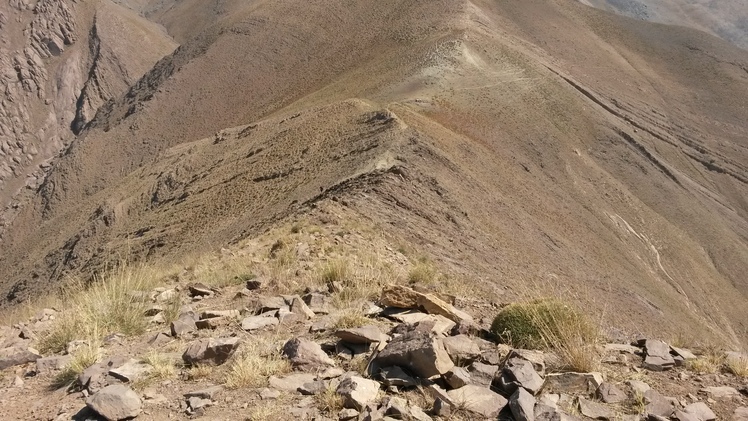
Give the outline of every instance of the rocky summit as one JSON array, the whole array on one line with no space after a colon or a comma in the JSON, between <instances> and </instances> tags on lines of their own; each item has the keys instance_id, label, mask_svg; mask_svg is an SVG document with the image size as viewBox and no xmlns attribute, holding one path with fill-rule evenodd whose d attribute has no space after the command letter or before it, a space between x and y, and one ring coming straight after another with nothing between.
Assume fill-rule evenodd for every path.
<instances>
[{"instance_id":1,"label":"rocky summit","mask_svg":"<svg viewBox=\"0 0 748 421\"><path fill-rule=\"evenodd\" d=\"M0 387L0 419L439 420L744 420L748 415L748 147L748 11L743 0L568 0L314 0L9 0L0 5Z\"/></svg>"}]
</instances>

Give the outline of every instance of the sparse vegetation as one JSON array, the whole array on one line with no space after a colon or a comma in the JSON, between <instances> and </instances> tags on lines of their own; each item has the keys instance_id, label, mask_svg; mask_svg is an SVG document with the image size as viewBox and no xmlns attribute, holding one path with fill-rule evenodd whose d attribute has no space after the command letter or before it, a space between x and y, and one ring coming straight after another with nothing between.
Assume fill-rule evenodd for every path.
<instances>
[{"instance_id":1,"label":"sparse vegetation","mask_svg":"<svg viewBox=\"0 0 748 421\"><path fill-rule=\"evenodd\" d=\"M187 375L188 379L192 380L196 380L203 379L211 377L214 372L215 367L205 364L197 364L190 366Z\"/></svg>"},{"instance_id":2,"label":"sparse vegetation","mask_svg":"<svg viewBox=\"0 0 748 421\"><path fill-rule=\"evenodd\" d=\"M320 274L320 279L322 283L329 285L338 283L343 284L348 282L350 274L350 269L347 262L343 260L334 260L325 264L322 268Z\"/></svg>"},{"instance_id":3,"label":"sparse vegetation","mask_svg":"<svg viewBox=\"0 0 748 421\"><path fill-rule=\"evenodd\" d=\"M80 347L71 355L71 359L67 366L62 369L55 377L52 384L53 388L67 387L72 384L85 369L98 362L100 355L100 343L97 341L91 341Z\"/></svg>"},{"instance_id":4,"label":"sparse vegetation","mask_svg":"<svg viewBox=\"0 0 748 421\"><path fill-rule=\"evenodd\" d=\"M561 359L561 368L587 372L596 370L600 358L596 348L600 338L599 328L584 314L571 305L556 299L540 299L532 301L512 304L504 308L494 319L491 330L499 339L516 347L543 349L552 349Z\"/></svg>"},{"instance_id":5,"label":"sparse vegetation","mask_svg":"<svg viewBox=\"0 0 748 421\"><path fill-rule=\"evenodd\" d=\"M289 362L280 355L277 349L272 349L273 342L263 343L258 340L247 343L239 354L235 356L229 367L226 376L226 386L230 388L257 387L265 386L269 377L273 375L279 375L289 372L291 369Z\"/></svg>"},{"instance_id":6,"label":"sparse vegetation","mask_svg":"<svg viewBox=\"0 0 748 421\"><path fill-rule=\"evenodd\" d=\"M177 369L175 361L167 355L155 351L151 351L142 358L142 362L151 365L153 369L150 374L150 378L157 380L165 380L173 377L176 375Z\"/></svg>"},{"instance_id":7,"label":"sparse vegetation","mask_svg":"<svg viewBox=\"0 0 748 421\"><path fill-rule=\"evenodd\" d=\"M98 340L111 333L120 333L128 336L139 334L145 331L147 321L143 316L147 304L139 292L151 290L154 277L142 266L129 266L124 264L106 275L94 280L90 285L80 282L70 284L61 299L62 305L66 310L55 321L50 331L40 339L39 346L41 352L59 352L64 351L68 343L76 339Z\"/></svg>"},{"instance_id":8,"label":"sparse vegetation","mask_svg":"<svg viewBox=\"0 0 748 421\"><path fill-rule=\"evenodd\" d=\"M336 389L332 387L328 387L321 393L315 395L315 400L318 410L335 415L343 408L343 397L337 393Z\"/></svg>"},{"instance_id":9,"label":"sparse vegetation","mask_svg":"<svg viewBox=\"0 0 748 421\"><path fill-rule=\"evenodd\" d=\"M434 283L438 275L438 272L434 266L426 262L419 262L411 268L408 274L408 280L410 284L430 285Z\"/></svg>"},{"instance_id":10,"label":"sparse vegetation","mask_svg":"<svg viewBox=\"0 0 748 421\"><path fill-rule=\"evenodd\" d=\"M697 359L687 361L686 365L691 370L701 374L714 373L718 373L725 362L725 358L723 353L715 347L711 347L705 349Z\"/></svg>"},{"instance_id":11,"label":"sparse vegetation","mask_svg":"<svg viewBox=\"0 0 748 421\"><path fill-rule=\"evenodd\" d=\"M372 324L372 320L361 313L361 312L354 309L350 309L342 312L338 317L334 324L334 328L339 329L344 329L355 328L364 326Z\"/></svg>"},{"instance_id":12,"label":"sparse vegetation","mask_svg":"<svg viewBox=\"0 0 748 421\"><path fill-rule=\"evenodd\" d=\"M748 356L744 355L740 356L731 356L725 359L725 366L727 370L739 377L748 378Z\"/></svg>"}]
</instances>

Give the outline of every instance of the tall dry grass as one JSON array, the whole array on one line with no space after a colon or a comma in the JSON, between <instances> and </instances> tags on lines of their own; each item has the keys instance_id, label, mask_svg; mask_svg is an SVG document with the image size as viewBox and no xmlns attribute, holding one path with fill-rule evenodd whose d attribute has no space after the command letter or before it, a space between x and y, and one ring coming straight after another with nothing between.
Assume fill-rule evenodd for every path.
<instances>
[{"instance_id":1,"label":"tall dry grass","mask_svg":"<svg viewBox=\"0 0 748 421\"><path fill-rule=\"evenodd\" d=\"M89 284L79 281L71 282L63 291L59 299L61 311L48 332L40 338L39 347L41 352L61 352L66 350L67 344L74 340L99 341L107 335L118 333L129 336L143 333L148 325L143 315L149 303L142 295L152 290L159 278L152 268L123 264L104 275L97 277Z\"/></svg>"}]
</instances>

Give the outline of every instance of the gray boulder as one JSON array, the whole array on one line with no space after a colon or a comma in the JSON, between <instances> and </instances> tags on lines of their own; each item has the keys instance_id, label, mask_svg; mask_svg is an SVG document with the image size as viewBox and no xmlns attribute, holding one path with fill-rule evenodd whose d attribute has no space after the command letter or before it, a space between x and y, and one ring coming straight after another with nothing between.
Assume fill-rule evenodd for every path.
<instances>
[{"instance_id":1,"label":"gray boulder","mask_svg":"<svg viewBox=\"0 0 748 421\"><path fill-rule=\"evenodd\" d=\"M192 343L182 356L183 361L188 365L201 364L211 364L220 365L227 361L234 353L239 346L241 342L239 338L210 338L200 340Z\"/></svg>"},{"instance_id":2,"label":"gray boulder","mask_svg":"<svg viewBox=\"0 0 748 421\"><path fill-rule=\"evenodd\" d=\"M410 332L394 339L379 353L374 362L379 367L399 366L407 368L420 377L426 378L436 375L444 374L452 368L454 364L447 353L440 339L432 337L428 333Z\"/></svg>"},{"instance_id":3,"label":"gray boulder","mask_svg":"<svg viewBox=\"0 0 748 421\"><path fill-rule=\"evenodd\" d=\"M507 399L485 387L473 385L468 385L459 389L455 389L447 392L449 399L453 402L455 406L462 408L486 418L496 419L499 413L508 403Z\"/></svg>"},{"instance_id":4,"label":"gray boulder","mask_svg":"<svg viewBox=\"0 0 748 421\"><path fill-rule=\"evenodd\" d=\"M312 341L300 338L296 338L288 341L283 348L283 354L288 358L294 367L304 370L312 370L328 366L335 366L334 362L322 349L320 345Z\"/></svg>"},{"instance_id":5,"label":"gray boulder","mask_svg":"<svg viewBox=\"0 0 748 421\"><path fill-rule=\"evenodd\" d=\"M657 340L646 340L645 343L646 354L643 365L646 368L653 371L662 371L670 369L675 365L675 361L670 352L670 346L664 342Z\"/></svg>"},{"instance_id":6,"label":"gray boulder","mask_svg":"<svg viewBox=\"0 0 748 421\"><path fill-rule=\"evenodd\" d=\"M127 386L119 384L105 387L90 397L86 401L86 405L101 416L110 421L122 420L136 417L142 412L142 402L139 396Z\"/></svg>"},{"instance_id":7,"label":"gray boulder","mask_svg":"<svg viewBox=\"0 0 748 421\"><path fill-rule=\"evenodd\" d=\"M534 410L536 402L535 398L523 388L518 388L516 392L509 398L509 405L512 413L516 421L534 421L535 419Z\"/></svg>"},{"instance_id":8,"label":"gray boulder","mask_svg":"<svg viewBox=\"0 0 748 421\"><path fill-rule=\"evenodd\" d=\"M352 408L360 411L369 404L375 401L378 395L379 389L379 383L375 381L356 376L352 376L343 380L338 386L336 392L344 398L344 406L347 408Z\"/></svg>"}]
</instances>

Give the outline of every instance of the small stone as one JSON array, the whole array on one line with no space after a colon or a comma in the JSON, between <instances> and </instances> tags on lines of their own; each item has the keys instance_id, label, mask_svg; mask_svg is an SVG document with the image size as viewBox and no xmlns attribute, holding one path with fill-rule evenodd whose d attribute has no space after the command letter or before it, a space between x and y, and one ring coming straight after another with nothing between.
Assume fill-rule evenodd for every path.
<instances>
[{"instance_id":1,"label":"small stone","mask_svg":"<svg viewBox=\"0 0 748 421\"><path fill-rule=\"evenodd\" d=\"M218 365L222 364L232 356L242 341L238 338L219 338L217 339L212 338L208 339L203 339L192 343L182 356L182 358L186 364L191 365L203 363L208 363Z\"/></svg>"},{"instance_id":2,"label":"small stone","mask_svg":"<svg viewBox=\"0 0 748 421\"><path fill-rule=\"evenodd\" d=\"M276 311L282 308L288 310L288 305L283 297L276 296L274 297L260 297L258 303L259 313L264 313L270 311Z\"/></svg>"},{"instance_id":3,"label":"small stone","mask_svg":"<svg viewBox=\"0 0 748 421\"><path fill-rule=\"evenodd\" d=\"M413 333L402 335L390 341L387 345L377 356L374 362L381 367L396 366L407 367L418 376L426 378L436 375L440 375L445 373L454 366L441 341L437 338L432 338L429 334Z\"/></svg>"},{"instance_id":4,"label":"small stone","mask_svg":"<svg viewBox=\"0 0 748 421\"><path fill-rule=\"evenodd\" d=\"M215 396L224 389L223 386L215 385L202 389L185 393L184 396L186 398L197 397L199 398L212 400Z\"/></svg>"},{"instance_id":5,"label":"small stone","mask_svg":"<svg viewBox=\"0 0 748 421\"><path fill-rule=\"evenodd\" d=\"M653 389L648 389L643 395L647 413L668 418L672 415L675 409L673 405L673 401L661 395L660 393Z\"/></svg>"},{"instance_id":6,"label":"small stone","mask_svg":"<svg viewBox=\"0 0 748 421\"><path fill-rule=\"evenodd\" d=\"M603 382L601 374L596 372L588 373L580 373L570 372L568 373L558 373L548 374L545 378L545 391L551 393L589 394L593 394Z\"/></svg>"},{"instance_id":7,"label":"small stone","mask_svg":"<svg viewBox=\"0 0 748 421\"><path fill-rule=\"evenodd\" d=\"M636 380L631 380L627 381L627 383L631 388L634 394L635 395L639 395L643 396L645 392L651 389L651 387L647 384L643 382Z\"/></svg>"},{"instance_id":8,"label":"small stone","mask_svg":"<svg viewBox=\"0 0 748 421\"><path fill-rule=\"evenodd\" d=\"M306 305L316 314L328 314L330 307L331 299L328 295L317 293L310 293L303 296L302 298Z\"/></svg>"},{"instance_id":9,"label":"small stone","mask_svg":"<svg viewBox=\"0 0 748 421\"><path fill-rule=\"evenodd\" d=\"M3 370L7 368L37 361L41 356L38 351L32 348L19 345L1 349L0 352L0 370Z\"/></svg>"},{"instance_id":10,"label":"small stone","mask_svg":"<svg viewBox=\"0 0 748 421\"><path fill-rule=\"evenodd\" d=\"M606 382L601 384L596 393L598 398L605 403L609 403L613 404L623 402L628 398L625 392L621 390L614 385Z\"/></svg>"},{"instance_id":11,"label":"small stone","mask_svg":"<svg viewBox=\"0 0 748 421\"><path fill-rule=\"evenodd\" d=\"M733 414L732 421L748 421L748 407L740 407L736 408Z\"/></svg>"},{"instance_id":12,"label":"small stone","mask_svg":"<svg viewBox=\"0 0 748 421\"><path fill-rule=\"evenodd\" d=\"M509 406L516 421L534 421L535 417L534 412L536 401L534 397L529 392L523 388L518 388L516 392L509 398Z\"/></svg>"},{"instance_id":13,"label":"small stone","mask_svg":"<svg viewBox=\"0 0 748 421\"><path fill-rule=\"evenodd\" d=\"M697 356L695 355L690 351L686 349L675 347L671 345L670 347L671 351L671 354L674 354L682 358L682 359L687 361L697 359Z\"/></svg>"},{"instance_id":14,"label":"small stone","mask_svg":"<svg viewBox=\"0 0 748 421\"><path fill-rule=\"evenodd\" d=\"M261 400L273 400L279 398L281 394L281 392L275 389L265 388L259 393Z\"/></svg>"},{"instance_id":15,"label":"small stone","mask_svg":"<svg viewBox=\"0 0 748 421\"><path fill-rule=\"evenodd\" d=\"M502 370L502 375L500 379L500 388L508 394L513 393L517 387L522 387L526 389L534 395L542 388L544 383L543 379L535 370L531 362L518 358L514 358L507 361L506 365Z\"/></svg>"},{"instance_id":16,"label":"small stone","mask_svg":"<svg viewBox=\"0 0 748 421\"><path fill-rule=\"evenodd\" d=\"M359 411L353 408L343 408L338 414L338 419L341 421L347 421L357 419L359 415Z\"/></svg>"},{"instance_id":17,"label":"small stone","mask_svg":"<svg viewBox=\"0 0 748 421\"><path fill-rule=\"evenodd\" d=\"M159 332L149 339L148 342L149 345L158 346L165 344L171 341L172 339L170 336L165 333L161 332Z\"/></svg>"},{"instance_id":18,"label":"small stone","mask_svg":"<svg viewBox=\"0 0 748 421\"><path fill-rule=\"evenodd\" d=\"M86 405L94 411L108 420L122 420L136 417L142 412L142 402L138 395L128 387L124 385L111 385L102 389L86 400Z\"/></svg>"},{"instance_id":19,"label":"small stone","mask_svg":"<svg viewBox=\"0 0 748 421\"><path fill-rule=\"evenodd\" d=\"M205 297L213 295L213 290L209 287L201 283L195 283L197 284L189 285L188 288L190 296L195 297Z\"/></svg>"},{"instance_id":20,"label":"small stone","mask_svg":"<svg viewBox=\"0 0 748 421\"><path fill-rule=\"evenodd\" d=\"M384 334L375 326L365 326L358 328L344 329L336 331L335 335L343 341L353 344L363 344L387 342L391 339L389 336Z\"/></svg>"},{"instance_id":21,"label":"small stone","mask_svg":"<svg viewBox=\"0 0 748 421\"><path fill-rule=\"evenodd\" d=\"M379 375L382 381L385 386L408 387L412 387L418 384L414 378L406 373L403 369L397 366L393 366L381 369Z\"/></svg>"},{"instance_id":22,"label":"small stone","mask_svg":"<svg viewBox=\"0 0 748 421\"><path fill-rule=\"evenodd\" d=\"M471 384L478 385L486 387L490 387L498 373L498 366L485 364L477 362L473 362L468 368L471 378Z\"/></svg>"},{"instance_id":23,"label":"small stone","mask_svg":"<svg viewBox=\"0 0 748 421\"><path fill-rule=\"evenodd\" d=\"M261 288L262 288L263 284L264 283L262 279L256 278L255 279L251 279L246 282L246 288L251 291L257 290Z\"/></svg>"},{"instance_id":24,"label":"small stone","mask_svg":"<svg viewBox=\"0 0 748 421\"><path fill-rule=\"evenodd\" d=\"M466 368L460 367L454 367L444 374L444 379L451 388L457 389L467 385L471 383L471 377L469 373Z\"/></svg>"},{"instance_id":25,"label":"small stone","mask_svg":"<svg viewBox=\"0 0 748 421\"><path fill-rule=\"evenodd\" d=\"M304 383L302 386L297 389L302 395L315 395L319 394L323 392L328 388L326 382L320 380L316 380L316 381Z\"/></svg>"},{"instance_id":26,"label":"small stone","mask_svg":"<svg viewBox=\"0 0 748 421\"><path fill-rule=\"evenodd\" d=\"M72 359L72 355L66 355L62 356L53 356L40 358L36 360L37 372L41 374L47 374L52 372L61 370L67 366Z\"/></svg>"},{"instance_id":27,"label":"small stone","mask_svg":"<svg viewBox=\"0 0 748 421\"><path fill-rule=\"evenodd\" d=\"M692 414L686 413L682 411L679 410L674 413L672 418L676 421L701 421L698 417Z\"/></svg>"},{"instance_id":28,"label":"small stone","mask_svg":"<svg viewBox=\"0 0 748 421\"><path fill-rule=\"evenodd\" d=\"M505 407L508 401L503 397L487 388L474 385L468 385L458 389L452 390L447 393L451 401L457 406L487 418L495 419L498 415L501 409Z\"/></svg>"},{"instance_id":29,"label":"small stone","mask_svg":"<svg viewBox=\"0 0 748 421\"><path fill-rule=\"evenodd\" d=\"M507 359L518 358L528 361L532 363L533 367L538 374L542 376L545 371L545 356L543 352L538 350L516 349L511 349L507 355Z\"/></svg>"},{"instance_id":30,"label":"small stone","mask_svg":"<svg viewBox=\"0 0 748 421\"><path fill-rule=\"evenodd\" d=\"M243 330L248 331L258 330L270 326L275 326L279 325L279 321L276 317L255 316L251 316L242 320L241 326Z\"/></svg>"},{"instance_id":31,"label":"small stone","mask_svg":"<svg viewBox=\"0 0 748 421\"><path fill-rule=\"evenodd\" d=\"M435 398L432 411L433 411L433 414L447 419L451 416L452 410L452 405L446 401L439 398Z\"/></svg>"},{"instance_id":32,"label":"small stone","mask_svg":"<svg viewBox=\"0 0 748 421\"><path fill-rule=\"evenodd\" d=\"M189 333L195 332L197 330L196 321L194 316L190 314L183 314L176 320L171 323L171 333L173 337L181 337Z\"/></svg>"},{"instance_id":33,"label":"small stone","mask_svg":"<svg viewBox=\"0 0 748 421\"><path fill-rule=\"evenodd\" d=\"M212 406L213 402L209 399L205 399L198 397L188 397L187 402L189 407L193 412L209 406Z\"/></svg>"},{"instance_id":34,"label":"small stone","mask_svg":"<svg viewBox=\"0 0 748 421\"><path fill-rule=\"evenodd\" d=\"M24 386L24 382L22 378L16 375L14 378L13 385L13 387L17 388L21 388Z\"/></svg>"},{"instance_id":35,"label":"small stone","mask_svg":"<svg viewBox=\"0 0 748 421\"><path fill-rule=\"evenodd\" d=\"M689 405L684 408L683 412L696 416L699 420L704 421L712 421L717 419L715 414L705 403L701 402L696 402Z\"/></svg>"},{"instance_id":36,"label":"small stone","mask_svg":"<svg viewBox=\"0 0 748 421\"><path fill-rule=\"evenodd\" d=\"M714 387L707 387L700 390L701 392L706 394L710 397L716 399L735 398L739 398L741 394L738 390L732 387L726 386L716 386Z\"/></svg>"},{"instance_id":37,"label":"small stone","mask_svg":"<svg viewBox=\"0 0 748 421\"><path fill-rule=\"evenodd\" d=\"M146 309L143 314L147 317L152 317L163 312L163 307L159 305L152 305Z\"/></svg>"},{"instance_id":38,"label":"small stone","mask_svg":"<svg viewBox=\"0 0 748 421\"><path fill-rule=\"evenodd\" d=\"M477 344L472 341L471 338L465 335L459 335L445 338L441 340L447 352L455 364L468 364L472 362L480 356L481 352Z\"/></svg>"},{"instance_id":39,"label":"small stone","mask_svg":"<svg viewBox=\"0 0 748 421\"><path fill-rule=\"evenodd\" d=\"M303 318L307 319L311 319L315 317L315 312L312 311L300 297L295 297L292 302L290 309L291 312L298 315Z\"/></svg>"},{"instance_id":40,"label":"small stone","mask_svg":"<svg viewBox=\"0 0 748 421\"><path fill-rule=\"evenodd\" d=\"M316 380L316 375L309 373L294 373L284 377L271 376L269 379L269 385L273 388L288 391L295 392L306 383L312 382Z\"/></svg>"},{"instance_id":41,"label":"small stone","mask_svg":"<svg viewBox=\"0 0 748 421\"><path fill-rule=\"evenodd\" d=\"M578 398L580 412L585 416L589 418L595 419L606 420L611 420L615 415L613 411L609 408L602 404L586 399L583 396Z\"/></svg>"},{"instance_id":42,"label":"small stone","mask_svg":"<svg viewBox=\"0 0 748 421\"><path fill-rule=\"evenodd\" d=\"M670 354L670 346L665 343L665 342L657 340L646 340L645 343L646 356L643 364L644 368L654 371L662 371L670 369L675 365L675 361Z\"/></svg>"},{"instance_id":43,"label":"small stone","mask_svg":"<svg viewBox=\"0 0 748 421\"><path fill-rule=\"evenodd\" d=\"M305 339L297 338L288 341L284 346L282 353L288 358L294 367L304 370L312 370L327 366L335 366L334 362L322 349L318 343Z\"/></svg>"},{"instance_id":44,"label":"small stone","mask_svg":"<svg viewBox=\"0 0 748 421\"><path fill-rule=\"evenodd\" d=\"M151 365L143 363L134 359L132 359L115 369L110 369L109 374L125 382L133 382L151 372L154 369Z\"/></svg>"},{"instance_id":45,"label":"small stone","mask_svg":"<svg viewBox=\"0 0 748 421\"><path fill-rule=\"evenodd\" d=\"M361 411L367 405L372 402L377 398L379 390L379 383L375 381L356 376L352 376L343 380L337 388L337 393L344 397L344 406L348 408L353 408Z\"/></svg>"}]
</instances>

